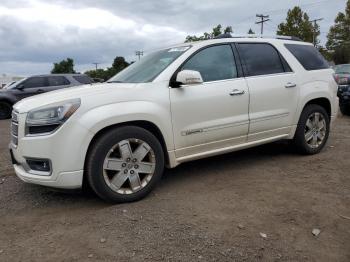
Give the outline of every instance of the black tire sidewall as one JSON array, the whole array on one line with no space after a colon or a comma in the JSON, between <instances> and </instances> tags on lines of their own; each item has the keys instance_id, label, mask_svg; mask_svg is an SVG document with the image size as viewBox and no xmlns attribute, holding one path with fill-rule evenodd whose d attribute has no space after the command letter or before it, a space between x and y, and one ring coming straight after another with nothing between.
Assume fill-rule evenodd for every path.
<instances>
[{"instance_id":1,"label":"black tire sidewall","mask_svg":"<svg viewBox=\"0 0 350 262\"><path fill-rule=\"evenodd\" d=\"M6 111L4 115L3 116L0 112L0 119L9 119L11 116L12 107L10 103L2 101L0 101L0 105L2 106L6 106L4 107L7 108L7 113ZM0 109L1 111L1 106Z\"/></svg>"},{"instance_id":2,"label":"black tire sidewall","mask_svg":"<svg viewBox=\"0 0 350 262\"><path fill-rule=\"evenodd\" d=\"M326 111L323 107L320 106L315 104L312 104L305 107L300 117L296 132L294 139L294 141L299 151L304 154L315 154L320 152L323 148L327 142L329 136L330 128L330 119ZM308 120L311 114L315 113L317 112L322 114L326 122L326 132L325 137L322 143L319 147L315 148L311 148L307 143L305 139L305 135L304 132L307 120Z\"/></svg>"},{"instance_id":3,"label":"black tire sidewall","mask_svg":"<svg viewBox=\"0 0 350 262\"><path fill-rule=\"evenodd\" d=\"M126 127L120 127L109 131L96 140L87 158L86 172L88 181L91 187L99 197L109 202L114 202L119 203L136 201L146 196L155 186L161 178L164 168L164 153L161 145L155 136L145 129L138 127L124 126ZM156 161L155 171L152 178L144 188L132 194L120 194L112 190L106 183L103 176L103 163L109 150L119 142L125 139L129 139L134 138L142 140L150 145L154 152Z\"/></svg>"}]
</instances>

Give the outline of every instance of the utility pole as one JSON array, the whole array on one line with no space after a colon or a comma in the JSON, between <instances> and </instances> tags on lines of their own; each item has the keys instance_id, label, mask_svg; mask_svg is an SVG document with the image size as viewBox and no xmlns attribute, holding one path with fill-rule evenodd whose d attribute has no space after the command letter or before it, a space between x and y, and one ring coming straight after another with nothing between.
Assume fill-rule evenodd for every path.
<instances>
[{"instance_id":1,"label":"utility pole","mask_svg":"<svg viewBox=\"0 0 350 262\"><path fill-rule=\"evenodd\" d=\"M261 20L254 23L257 24L261 24L261 35L263 35L264 26L263 26L265 22L269 21L270 19L269 20L269 15L258 14L255 16Z\"/></svg>"},{"instance_id":2,"label":"utility pole","mask_svg":"<svg viewBox=\"0 0 350 262\"><path fill-rule=\"evenodd\" d=\"M323 19L324 18L320 18L312 20L309 22L313 23L313 44L316 48L316 33L317 23L318 21L322 21Z\"/></svg>"},{"instance_id":3,"label":"utility pole","mask_svg":"<svg viewBox=\"0 0 350 262\"><path fill-rule=\"evenodd\" d=\"M138 58L140 61L140 57L143 56L143 51L135 51L135 54Z\"/></svg>"},{"instance_id":4,"label":"utility pole","mask_svg":"<svg viewBox=\"0 0 350 262\"><path fill-rule=\"evenodd\" d=\"M91 63L95 65L95 69L97 72L98 66L98 65L101 63L93 62L95 63Z\"/></svg>"}]
</instances>

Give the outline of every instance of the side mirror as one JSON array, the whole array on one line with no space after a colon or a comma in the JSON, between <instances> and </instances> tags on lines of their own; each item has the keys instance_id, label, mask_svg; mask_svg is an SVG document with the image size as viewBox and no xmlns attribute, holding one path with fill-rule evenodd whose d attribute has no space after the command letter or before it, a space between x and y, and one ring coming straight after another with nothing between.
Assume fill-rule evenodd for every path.
<instances>
[{"instance_id":1,"label":"side mirror","mask_svg":"<svg viewBox=\"0 0 350 262\"><path fill-rule=\"evenodd\" d=\"M177 74L176 81L177 82L183 85L188 85L199 84L203 83L203 80L201 75L200 72L192 70L182 70Z\"/></svg>"},{"instance_id":2,"label":"side mirror","mask_svg":"<svg viewBox=\"0 0 350 262\"><path fill-rule=\"evenodd\" d=\"M25 85L21 84L17 86L16 89L20 90L21 92L24 88L24 86Z\"/></svg>"}]
</instances>

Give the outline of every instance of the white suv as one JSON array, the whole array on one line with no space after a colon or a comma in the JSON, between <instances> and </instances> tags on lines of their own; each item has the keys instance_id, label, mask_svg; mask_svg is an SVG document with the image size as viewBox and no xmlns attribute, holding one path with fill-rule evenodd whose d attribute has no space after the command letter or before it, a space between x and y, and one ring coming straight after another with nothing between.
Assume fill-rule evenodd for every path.
<instances>
[{"instance_id":1,"label":"white suv","mask_svg":"<svg viewBox=\"0 0 350 262\"><path fill-rule=\"evenodd\" d=\"M114 202L127 202L140 199L149 193L160 179L165 165L171 169L184 162L246 148L283 139L292 139L298 150L305 154L316 154L323 148L328 138L331 123L336 117L338 108L337 85L333 77L334 72L314 47L310 44L298 41L274 38L268 39L256 37L231 37L177 45L151 53L119 73L106 83L57 91L25 99L15 105L12 118L12 139L10 147L15 172L23 181L52 187L72 189L88 185L103 199Z\"/></svg>"}]
</instances>

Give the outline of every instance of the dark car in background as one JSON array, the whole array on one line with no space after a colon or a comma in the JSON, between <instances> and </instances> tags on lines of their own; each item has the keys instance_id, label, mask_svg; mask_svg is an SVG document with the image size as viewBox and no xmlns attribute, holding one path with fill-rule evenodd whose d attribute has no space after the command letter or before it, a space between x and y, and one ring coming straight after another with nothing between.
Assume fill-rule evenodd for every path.
<instances>
[{"instance_id":1,"label":"dark car in background","mask_svg":"<svg viewBox=\"0 0 350 262\"><path fill-rule=\"evenodd\" d=\"M5 119L10 118L13 105L17 102L24 98L43 93L59 89L86 84L91 84L94 82L91 78L86 75L82 74L50 74L48 75L37 75L25 78L4 88L0 90L0 119Z\"/></svg>"},{"instance_id":2,"label":"dark car in background","mask_svg":"<svg viewBox=\"0 0 350 262\"><path fill-rule=\"evenodd\" d=\"M341 64L343 65L338 65L334 67L335 73L335 78L338 84L338 90L339 104L341 112L346 115L350 115L350 64Z\"/></svg>"}]
</instances>

